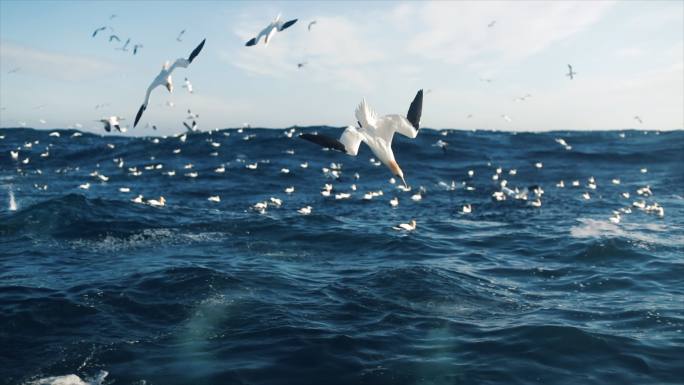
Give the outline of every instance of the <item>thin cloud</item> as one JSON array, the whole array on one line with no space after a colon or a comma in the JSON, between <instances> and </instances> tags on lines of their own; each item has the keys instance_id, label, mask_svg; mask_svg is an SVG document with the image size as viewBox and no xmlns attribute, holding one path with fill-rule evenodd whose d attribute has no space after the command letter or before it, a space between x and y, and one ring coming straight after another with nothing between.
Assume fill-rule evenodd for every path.
<instances>
[{"instance_id":1,"label":"thin cloud","mask_svg":"<svg viewBox=\"0 0 684 385\"><path fill-rule=\"evenodd\" d=\"M0 45L0 60L5 68L20 67L23 73L32 74L59 80L72 81L87 80L115 72L117 67L109 62L91 57L79 55L70 55L38 49L22 45L2 41Z\"/></svg>"}]
</instances>

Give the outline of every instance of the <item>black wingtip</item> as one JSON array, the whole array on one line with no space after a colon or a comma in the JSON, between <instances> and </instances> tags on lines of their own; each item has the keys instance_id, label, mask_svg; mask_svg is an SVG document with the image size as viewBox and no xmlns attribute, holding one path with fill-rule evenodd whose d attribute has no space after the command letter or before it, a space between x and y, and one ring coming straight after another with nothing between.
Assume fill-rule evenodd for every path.
<instances>
[{"instance_id":1,"label":"black wingtip","mask_svg":"<svg viewBox=\"0 0 684 385\"><path fill-rule=\"evenodd\" d=\"M335 139L324 135L317 135L306 133L300 135L300 138L304 139L311 142L315 143L323 147L339 151L345 153L347 152L345 147L342 143Z\"/></svg>"},{"instance_id":2,"label":"black wingtip","mask_svg":"<svg viewBox=\"0 0 684 385\"><path fill-rule=\"evenodd\" d=\"M423 91L421 88L417 93L414 99L410 105L407 115L407 118L416 130L420 129L420 122L422 113L423 97Z\"/></svg>"},{"instance_id":3,"label":"black wingtip","mask_svg":"<svg viewBox=\"0 0 684 385\"><path fill-rule=\"evenodd\" d=\"M188 60L191 64L192 62L196 56L198 56L202 49L206 41L206 37L205 39L203 39L201 43L193 50L188 59Z\"/></svg>"},{"instance_id":4,"label":"black wingtip","mask_svg":"<svg viewBox=\"0 0 684 385\"><path fill-rule=\"evenodd\" d=\"M281 31L286 29L288 28L294 24L299 20L297 19L293 19L295 20L292 20L285 22L281 28Z\"/></svg>"},{"instance_id":5,"label":"black wingtip","mask_svg":"<svg viewBox=\"0 0 684 385\"><path fill-rule=\"evenodd\" d=\"M245 45L246 46L254 46L256 44L256 40L257 39L253 38L252 39L248 41Z\"/></svg>"},{"instance_id":6,"label":"black wingtip","mask_svg":"<svg viewBox=\"0 0 684 385\"><path fill-rule=\"evenodd\" d=\"M147 107L143 104L138 111L134 122L134 126L133 127L135 128L139 121L142 116L142 115L146 108Z\"/></svg>"}]
</instances>

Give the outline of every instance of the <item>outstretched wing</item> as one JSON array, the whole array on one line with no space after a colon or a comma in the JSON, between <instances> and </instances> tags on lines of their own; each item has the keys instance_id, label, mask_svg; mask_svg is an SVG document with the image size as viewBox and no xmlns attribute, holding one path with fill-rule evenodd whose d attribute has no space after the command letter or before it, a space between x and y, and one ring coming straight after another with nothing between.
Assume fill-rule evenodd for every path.
<instances>
[{"instance_id":1,"label":"outstretched wing","mask_svg":"<svg viewBox=\"0 0 684 385\"><path fill-rule=\"evenodd\" d=\"M396 114L388 115L378 119L376 123L377 135L382 138L388 143L391 143L393 136L395 132L410 138L415 138L418 134L422 112L423 96L423 90L419 90L411 103L406 117Z\"/></svg>"},{"instance_id":2,"label":"outstretched wing","mask_svg":"<svg viewBox=\"0 0 684 385\"><path fill-rule=\"evenodd\" d=\"M188 63L192 63L196 56L198 56L202 49L206 41L206 39L203 39L201 43L192 51L188 59L187 58Z\"/></svg>"},{"instance_id":3,"label":"outstretched wing","mask_svg":"<svg viewBox=\"0 0 684 385\"><path fill-rule=\"evenodd\" d=\"M285 22L278 21L277 26L278 31L282 31L288 28L297 22L298 19L295 19Z\"/></svg>"},{"instance_id":4,"label":"outstretched wing","mask_svg":"<svg viewBox=\"0 0 684 385\"><path fill-rule=\"evenodd\" d=\"M410 105L407 115L407 119L416 130L417 131L420 126L420 121L422 113L423 95L423 91L421 88L417 93L414 99Z\"/></svg>"},{"instance_id":5,"label":"outstretched wing","mask_svg":"<svg viewBox=\"0 0 684 385\"><path fill-rule=\"evenodd\" d=\"M343 152L352 156L356 156L361 142L363 141L363 137L354 126L348 126L343 133L339 140L333 138L325 135L317 134L309 134L307 133L300 135L301 138L317 144L323 147Z\"/></svg>"},{"instance_id":6,"label":"outstretched wing","mask_svg":"<svg viewBox=\"0 0 684 385\"><path fill-rule=\"evenodd\" d=\"M375 112L369 106L364 98L360 104L357 107L355 111L355 116L361 127L368 128L374 128L377 120Z\"/></svg>"}]
</instances>

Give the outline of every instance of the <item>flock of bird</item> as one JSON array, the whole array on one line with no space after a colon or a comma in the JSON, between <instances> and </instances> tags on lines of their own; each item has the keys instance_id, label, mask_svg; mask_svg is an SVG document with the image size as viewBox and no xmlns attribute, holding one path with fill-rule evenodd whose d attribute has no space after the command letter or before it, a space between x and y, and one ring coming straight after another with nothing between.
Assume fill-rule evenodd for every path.
<instances>
[{"instance_id":1,"label":"flock of bird","mask_svg":"<svg viewBox=\"0 0 684 385\"><path fill-rule=\"evenodd\" d=\"M396 114L378 116L364 98L357 107L354 114L356 124L347 126L338 139L316 133L301 133L298 137L328 149L356 157L361 143L365 143L373 153L372 164L376 166L383 164L389 169L392 175L390 182L403 192L411 192L410 187L392 149L392 142L395 132L412 139L419 134L424 94L420 89L410 104L406 115ZM176 59L173 63L166 61L147 89L144 99L135 117L133 127L137 126L150 104L150 97L156 88L163 86L171 93L174 89L172 74L178 68L188 68L203 50L207 39L203 39L188 56ZM518 200L527 202L531 207L541 207L544 190L536 185L523 188L512 187L503 176L503 168L497 167L491 178L499 187L492 195L492 201ZM279 15L255 36L244 44L249 48L262 42L267 46L278 32L282 32L295 24L297 19L284 22ZM642 199L613 212L609 220L614 223L619 223L622 216L631 213L631 207L664 217L664 208L657 203L648 204ZM351 187L352 192L334 192L333 184L325 183L320 195L338 200L349 199L356 188L355 183ZM99 120L104 126L105 131L110 132L114 129L120 132L126 132L126 128L121 125L122 117L110 116ZM185 142L188 134L199 130L196 120L200 116L188 110L188 121L183 123L188 132L176 136L181 142ZM138 193L131 202L164 208L167 200L163 196L153 199L146 199ZM282 200L272 196L268 201L258 202L251 207L262 214L270 207L281 207ZM338 179L341 172L341 164L333 164L323 170L324 175ZM590 191L598 188L593 176L584 185L583 200L591 199ZM29 156L20 160L20 148L10 151L10 156L20 167L30 162ZM395 229L403 231L414 231L417 227L416 219L397 225ZM92 38L108 29L112 32L108 41L120 41L111 27L103 26L92 32ZM382 190L364 192L363 200L371 200L384 194ZM195 178L199 175L191 164L186 164L184 177ZM426 188L421 187L410 196L413 201L421 201ZM652 195L649 185L636 190L637 196L648 197ZM472 204L466 203L459 209L463 215L471 214L475 209ZM109 178L96 170L89 175L106 184ZM451 191L458 189L455 181L448 183L441 181L440 186ZM296 210L303 215L310 215L314 209L310 206L304 206ZM440 139L434 145L446 152L449 143ZM128 174L137 177L143 173L136 167L129 167ZM144 170L162 170L164 166L160 163L146 166ZM569 151L573 148L561 137L555 141ZM388 201L391 207L399 206L399 198L395 196ZM577 74L569 64L567 77L573 80ZM476 189L465 180L461 185L467 192ZM192 93L192 85L186 76L183 87ZM583 184L578 180L570 181L570 187L580 188ZM10 209L16 210L15 196L10 194ZM208 201L217 203L221 201L219 195L210 195ZM124 168L125 161L120 158L113 160L119 168ZM213 172L225 173L225 165L219 165ZM79 184L78 188L86 190L90 188L90 182ZM246 169L256 169L259 162L244 165ZM283 189L286 194L294 193L294 185ZM285 132L286 137L292 138L296 131L292 129ZM508 174L511 178L517 174L517 169L509 169ZM132 50L134 55L143 46L137 43ZM120 193L130 193L130 187L120 187ZM474 178L474 170L469 170L465 179ZM557 182L556 188L566 188L565 181ZM120 49L126 51L131 39L128 39ZM175 40L181 41L186 30L182 30ZM220 142L210 141L214 149L220 147ZM630 199L630 192L622 192L623 199ZM532 96L528 94L515 99L522 101ZM169 176L175 176L176 170L164 171ZM41 157L50 157L48 147ZM507 115L500 115L509 123L512 119ZM33 143L26 143L23 149L30 149ZM619 185L620 179L612 179L612 184ZM534 167L540 169L544 166L539 161ZM309 23L307 28L310 32L315 20ZM181 148L172 150L175 155L180 154ZM299 165L304 169L308 167L308 161ZM492 21L487 27L493 28L497 21ZM59 137L60 132L54 132L49 135ZM283 168L280 173L289 173L289 169ZM245 140L252 139L253 135L245 135ZM635 120L642 122L641 117L635 116ZM82 135L77 132L71 136L76 137ZM297 64L301 69L306 62ZM492 79L480 79L488 83ZM36 188L48 188L37 184ZM216 156L215 150L210 155ZM152 139L158 143L159 138ZM357 172L355 178L360 178Z\"/></svg>"}]
</instances>

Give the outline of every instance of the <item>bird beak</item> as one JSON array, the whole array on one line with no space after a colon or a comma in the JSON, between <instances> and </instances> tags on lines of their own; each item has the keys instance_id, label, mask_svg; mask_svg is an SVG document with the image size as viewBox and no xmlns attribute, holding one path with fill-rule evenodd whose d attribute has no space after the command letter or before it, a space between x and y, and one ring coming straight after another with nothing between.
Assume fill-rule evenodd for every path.
<instances>
[{"instance_id":1,"label":"bird beak","mask_svg":"<svg viewBox=\"0 0 684 385\"><path fill-rule=\"evenodd\" d=\"M408 188L409 187L406 182L403 176L398 176L401 180L405 188Z\"/></svg>"}]
</instances>

